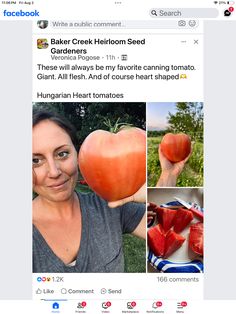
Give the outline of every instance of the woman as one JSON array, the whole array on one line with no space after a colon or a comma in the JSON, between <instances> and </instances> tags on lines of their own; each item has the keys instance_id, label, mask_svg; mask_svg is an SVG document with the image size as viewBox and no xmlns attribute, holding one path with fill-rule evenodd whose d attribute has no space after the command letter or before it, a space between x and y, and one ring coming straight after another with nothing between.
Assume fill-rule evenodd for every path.
<instances>
[{"instance_id":1,"label":"woman","mask_svg":"<svg viewBox=\"0 0 236 314\"><path fill-rule=\"evenodd\" d=\"M34 113L33 122L33 188L37 196L33 201L33 272L124 272L124 265L122 243L122 233L130 233L145 238L145 206L136 202L145 202L145 187L141 188L135 195L120 201L108 204L94 193L82 194L75 192L75 188L78 177L77 156L78 144L74 128L66 121L55 113L42 112Z\"/></svg>"}]
</instances>

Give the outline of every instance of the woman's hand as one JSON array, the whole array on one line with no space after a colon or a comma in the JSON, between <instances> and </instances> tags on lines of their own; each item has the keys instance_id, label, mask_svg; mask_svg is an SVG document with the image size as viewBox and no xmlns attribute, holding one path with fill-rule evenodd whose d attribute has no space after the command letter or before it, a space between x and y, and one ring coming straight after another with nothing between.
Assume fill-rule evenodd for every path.
<instances>
[{"instance_id":1,"label":"woman's hand","mask_svg":"<svg viewBox=\"0 0 236 314\"><path fill-rule=\"evenodd\" d=\"M129 202L133 202L144 203L146 202L146 182L136 193L131 196L128 197L117 201L109 202L108 201L108 206L112 208L113 208L124 205L125 204Z\"/></svg>"},{"instance_id":2,"label":"woman's hand","mask_svg":"<svg viewBox=\"0 0 236 314\"><path fill-rule=\"evenodd\" d=\"M149 202L151 203L147 203L147 224L148 224L156 219L157 211L157 205L155 203Z\"/></svg>"},{"instance_id":3,"label":"woman's hand","mask_svg":"<svg viewBox=\"0 0 236 314\"><path fill-rule=\"evenodd\" d=\"M159 187L167 187L176 186L176 184L178 177L181 173L183 170L186 163L190 157L192 153L192 146L191 149L190 154L183 160L179 162L173 163L168 160L163 154L161 149L161 145L159 145L159 158L162 170L162 172L156 186Z\"/></svg>"}]
</instances>

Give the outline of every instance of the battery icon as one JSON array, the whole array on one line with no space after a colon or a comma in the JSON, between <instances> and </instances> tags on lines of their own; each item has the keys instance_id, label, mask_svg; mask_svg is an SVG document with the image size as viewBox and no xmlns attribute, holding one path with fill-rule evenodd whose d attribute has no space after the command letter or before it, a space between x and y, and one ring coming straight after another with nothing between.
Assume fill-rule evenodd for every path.
<instances>
[{"instance_id":1,"label":"battery icon","mask_svg":"<svg viewBox=\"0 0 236 314\"><path fill-rule=\"evenodd\" d=\"M234 1L227 1L227 4L232 5L236 4L235 3Z\"/></svg>"}]
</instances>

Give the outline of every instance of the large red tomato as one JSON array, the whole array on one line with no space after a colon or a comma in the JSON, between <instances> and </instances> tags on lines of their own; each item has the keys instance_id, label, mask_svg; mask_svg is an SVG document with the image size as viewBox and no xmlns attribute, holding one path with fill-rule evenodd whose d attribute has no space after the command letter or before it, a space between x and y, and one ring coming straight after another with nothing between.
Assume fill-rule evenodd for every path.
<instances>
[{"instance_id":1,"label":"large red tomato","mask_svg":"<svg viewBox=\"0 0 236 314\"><path fill-rule=\"evenodd\" d=\"M81 173L88 184L97 194L108 201L116 201L132 195L145 183L146 177L146 132L138 128L132 127L122 129L116 134L101 130L94 131L86 138L81 147L79 154L78 161Z\"/></svg>"},{"instance_id":2,"label":"large red tomato","mask_svg":"<svg viewBox=\"0 0 236 314\"><path fill-rule=\"evenodd\" d=\"M161 142L161 150L164 155L169 161L174 162L178 162L183 160L190 154L191 148L191 141L189 136L185 134L177 134L167 133L163 138Z\"/></svg>"}]
</instances>

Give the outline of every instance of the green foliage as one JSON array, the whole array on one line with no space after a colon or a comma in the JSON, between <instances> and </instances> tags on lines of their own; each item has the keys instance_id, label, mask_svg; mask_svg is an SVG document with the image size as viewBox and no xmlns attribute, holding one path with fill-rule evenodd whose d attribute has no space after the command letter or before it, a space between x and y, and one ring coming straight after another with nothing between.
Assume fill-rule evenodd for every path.
<instances>
[{"instance_id":1,"label":"green foliage","mask_svg":"<svg viewBox=\"0 0 236 314\"><path fill-rule=\"evenodd\" d=\"M79 182L78 182L75 189L76 191L82 193L87 193L85 194L90 193L93 191L86 185L79 184Z\"/></svg>"},{"instance_id":2,"label":"green foliage","mask_svg":"<svg viewBox=\"0 0 236 314\"><path fill-rule=\"evenodd\" d=\"M177 182L177 186L184 187L188 187L203 186L203 143L197 141L194 145L192 154L189 160L185 166L184 170L179 177ZM158 137L154 138L148 138L148 159L147 163L148 181L148 186L152 187L156 185L161 173L161 168L159 160L158 149L158 145L160 144L162 137Z\"/></svg>"},{"instance_id":3,"label":"green foliage","mask_svg":"<svg viewBox=\"0 0 236 314\"><path fill-rule=\"evenodd\" d=\"M203 161L204 163L203 154L203 143L195 142L194 145L193 151L190 159L189 160L189 165L194 171L203 176Z\"/></svg>"},{"instance_id":4,"label":"green foliage","mask_svg":"<svg viewBox=\"0 0 236 314\"><path fill-rule=\"evenodd\" d=\"M158 144L160 143L161 139L161 137L155 137L157 138L152 137L148 137L148 141L147 143L148 145L147 168L148 186L156 186L158 178L159 178L161 173L161 169L158 154Z\"/></svg>"},{"instance_id":5,"label":"green foliage","mask_svg":"<svg viewBox=\"0 0 236 314\"><path fill-rule=\"evenodd\" d=\"M132 235L126 234L124 235L123 236L123 247L124 251L125 267L125 272L131 273L140 272L146 272L146 241L138 238Z\"/></svg>"},{"instance_id":6,"label":"green foliage","mask_svg":"<svg viewBox=\"0 0 236 314\"><path fill-rule=\"evenodd\" d=\"M150 137L155 137L162 136L167 132L165 131L147 131L147 136Z\"/></svg>"},{"instance_id":7,"label":"green foliage","mask_svg":"<svg viewBox=\"0 0 236 314\"><path fill-rule=\"evenodd\" d=\"M173 114L169 112L169 116L167 117L169 125L168 131L174 133L183 133L188 134L191 138L191 140L203 142L203 103L195 102L181 102L176 104L177 112Z\"/></svg>"},{"instance_id":8,"label":"green foliage","mask_svg":"<svg viewBox=\"0 0 236 314\"><path fill-rule=\"evenodd\" d=\"M79 141L80 145L88 135L93 131L99 129L108 130L108 127L104 123L104 119L109 119L114 126L119 117L120 118L119 122L128 123L140 128L145 129L146 125L145 103L33 103L33 110L46 110L56 112L65 117L73 124L77 131Z\"/></svg>"}]
</instances>

